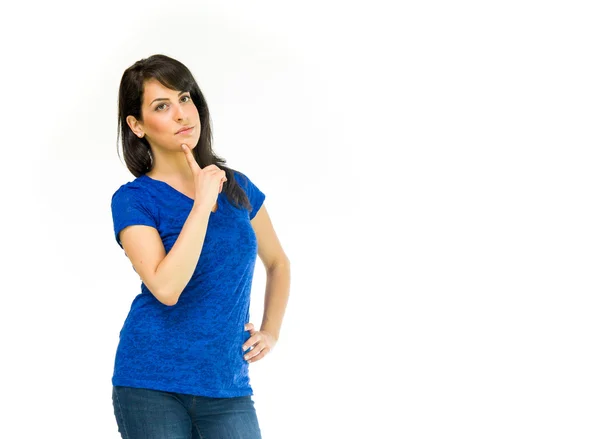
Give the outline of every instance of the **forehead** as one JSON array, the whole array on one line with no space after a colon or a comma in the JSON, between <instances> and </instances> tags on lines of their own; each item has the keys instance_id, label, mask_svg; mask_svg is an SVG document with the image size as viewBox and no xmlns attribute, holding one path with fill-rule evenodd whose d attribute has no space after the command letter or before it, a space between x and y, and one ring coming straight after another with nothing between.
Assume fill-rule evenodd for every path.
<instances>
[{"instance_id":1,"label":"forehead","mask_svg":"<svg viewBox=\"0 0 600 439\"><path fill-rule=\"evenodd\" d=\"M179 91L173 90L166 87L157 80L155 79L149 79L144 84L144 103L149 104L153 100L159 98L170 98L172 97L177 98Z\"/></svg>"}]
</instances>

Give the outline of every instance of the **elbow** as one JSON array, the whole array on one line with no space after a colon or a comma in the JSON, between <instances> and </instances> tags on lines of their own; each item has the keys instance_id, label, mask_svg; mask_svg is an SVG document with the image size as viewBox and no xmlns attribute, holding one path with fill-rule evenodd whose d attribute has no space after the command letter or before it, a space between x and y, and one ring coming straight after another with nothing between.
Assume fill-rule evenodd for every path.
<instances>
[{"instance_id":1,"label":"elbow","mask_svg":"<svg viewBox=\"0 0 600 439\"><path fill-rule=\"evenodd\" d=\"M181 294L181 291L177 292L175 285L160 285L155 283L151 289L150 289L155 298L164 305L170 307L176 305Z\"/></svg>"},{"instance_id":2,"label":"elbow","mask_svg":"<svg viewBox=\"0 0 600 439\"><path fill-rule=\"evenodd\" d=\"M179 296L171 293L169 293L162 291L163 292L157 290L157 292L153 294L157 300L163 304L164 305L170 307L176 305L178 301Z\"/></svg>"},{"instance_id":3,"label":"elbow","mask_svg":"<svg viewBox=\"0 0 600 439\"><path fill-rule=\"evenodd\" d=\"M177 299L173 300L172 299L168 300L161 300L162 304L166 306L173 306L177 305Z\"/></svg>"},{"instance_id":4,"label":"elbow","mask_svg":"<svg viewBox=\"0 0 600 439\"><path fill-rule=\"evenodd\" d=\"M290 261L286 254L283 254L278 262L279 265L286 267L286 269L289 269L290 267Z\"/></svg>"},{"instance_id":5,"label":"elbow","mask_svg":"<svg viewBox=\"0 0 600 439\"><path fill-rule=\"evenodd\" d=\"M162 300L162 303L167 306L172 307L170 306L174 306L178 303L179 295L169 294L171 295L167 295L163 296L164 300Z\"/></svg>"},{"instance_id":6,"label":"elbow","mask_svg":"<svg viewBox=\"0 0 600 439\"><path fill-rule=\"evenodd\" d=\"M267 272L275 272L282 269L289 271L290 269L290 261L288 257L284 254L280 256L270 264L268 265Z\"/></svg>"}]
</instances>

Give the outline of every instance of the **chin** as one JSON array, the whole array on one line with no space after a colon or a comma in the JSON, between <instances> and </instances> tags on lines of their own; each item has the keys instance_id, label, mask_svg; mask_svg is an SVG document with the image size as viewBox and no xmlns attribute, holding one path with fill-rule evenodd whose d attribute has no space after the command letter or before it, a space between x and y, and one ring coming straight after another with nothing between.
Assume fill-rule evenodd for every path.
<instances>
[{"instance_id":1,"label":"chin","mask_svg":"<svg viewBox=\"0 0 600 439\"><path fill-rule=\"evenodd\" d=\"M195 149L198 143L198 139L194 139L192 140L188 139L187 142L184 138L174 145L176 150L181 150L181 144L186 143L191 150Z\"/></svg>"}]
</instances>

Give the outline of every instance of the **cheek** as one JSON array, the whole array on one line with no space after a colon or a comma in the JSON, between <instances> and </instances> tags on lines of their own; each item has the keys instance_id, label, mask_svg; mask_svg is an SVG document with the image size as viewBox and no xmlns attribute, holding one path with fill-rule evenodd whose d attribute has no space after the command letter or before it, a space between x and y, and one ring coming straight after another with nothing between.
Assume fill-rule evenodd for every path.
<instances>
[{"instance_id":1,"label":"cheek","mask_svg":"<svg viewBox=\"0 0 600 439\"><path fill-rule=\"evenodd\" d=\"M147 128L153 132L160 135L161 134L167 132L170 127L170 121L166 117L154 116L153 117L149 117L146 123Z\"/></svg>"},{"instance_id":2,"label":"cheek","mask_svg":"<svg viewBox=\"0 0 600 439\"><path fill-rule=\"evenodd\" d=\"M191 105L189 116L196 119L196 121L199 121L199 113L197 107L194 106L196 105Z\"/></svg>"}]
</instances>

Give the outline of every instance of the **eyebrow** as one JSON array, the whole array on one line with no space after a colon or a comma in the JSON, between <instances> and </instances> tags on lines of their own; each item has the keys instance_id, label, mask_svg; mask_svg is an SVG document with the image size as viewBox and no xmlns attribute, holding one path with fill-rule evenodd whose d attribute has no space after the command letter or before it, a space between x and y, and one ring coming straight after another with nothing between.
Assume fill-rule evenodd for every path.
<instances>
[{"instance_id":1,"label":"eyebrow","mask_svg":"<svg viewBox=\"0 0 600 439\"><path fill-rule=\"evenodd\" d=\"M165 100L167 101L170 99L166 98L156 98L158 99L154 99L149 105L152 105L154 102L159 101ZM186 91L182 91L178 93L178 96L183 95L181 94L188 92Z\"/></svg>"}]
</instances>

